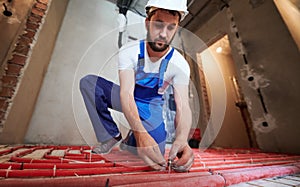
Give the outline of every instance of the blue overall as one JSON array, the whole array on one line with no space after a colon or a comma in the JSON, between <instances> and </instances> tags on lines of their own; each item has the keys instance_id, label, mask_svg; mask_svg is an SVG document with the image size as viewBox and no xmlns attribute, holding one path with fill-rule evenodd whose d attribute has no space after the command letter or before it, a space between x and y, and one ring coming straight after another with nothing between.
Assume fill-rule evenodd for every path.
<instances>
[{"instance_id":1,"label":"blue overall","mask_svg":"<svg viewBox=\"0 0 300 187\"><path fill-rule=\"evenodd\" d=\"M140 118L143 125L148 132L158 144L161 152L163 155L165 151L165 146L166 134L164 121L162 116L164 100L162 95L158 93L158 89L162 86L164 81L163 78L169 62L174 52L174 47L162 61L158 73L148 73L144 72L145 44L143 40L140 43L140 53L138 57L137 71L135 75L136 83L135 82L134 97ZM81 79L80 84L80 89L87 109L95 131L96 136L99 142L103 142L117 135L119 131L109 112L108 107L121 112L120 95L120 90L119 86L103 78L92 75L89 75ZM133 135L131 133L125 143L127 144L130 151L136 152L136 141Z\"/></svg>"}]
</instances>

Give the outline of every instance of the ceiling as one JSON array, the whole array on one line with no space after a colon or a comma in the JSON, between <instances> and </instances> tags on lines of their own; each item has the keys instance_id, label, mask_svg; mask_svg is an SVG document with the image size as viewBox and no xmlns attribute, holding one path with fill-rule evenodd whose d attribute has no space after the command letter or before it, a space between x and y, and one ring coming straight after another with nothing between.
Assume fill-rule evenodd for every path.
<instances>
[{"instance_id":1,"label":"ceiling","mask_svg":"<svg viewBox=\"0 0 300 187\"><path fill-rule=\"evenodd\" d=\"M218 12L224 8L229 0L189 0L187 1L189 13L185 19L180 25L191 31L194 31L206 22L213 16ZM131 10L141 15L145 16L145 13L144 8L148 0L132 0L131 4L129 8ZM115 4L121 0L107 0L114 3ZM128 0L122 0L124 1L130 1Z\"/></svg>"},{"instance_id":2,"label":"ceiling","mask_svg":"<svg viewBox=\"0 0 300 187\"><path fill-rule=\"evenodd\" d=\"M200 27L212 17L221 10L225 7L227 6L227 4L228 0L200 0L202 1L196 0L188 0L188 6L189 14L181 24L181 26L191 31L195 31L196 29Z\"/></svg>"}]
</instances>

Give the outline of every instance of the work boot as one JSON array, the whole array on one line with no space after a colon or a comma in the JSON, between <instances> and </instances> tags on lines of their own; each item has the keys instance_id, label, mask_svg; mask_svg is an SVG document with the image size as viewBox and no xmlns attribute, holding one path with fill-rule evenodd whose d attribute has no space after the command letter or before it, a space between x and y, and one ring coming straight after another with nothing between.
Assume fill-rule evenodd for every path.
<instances>
[{"instance_id":1,"label":"work boot","mask_svg":"<svg viewBox=\"0 0 300 187\"><path fill-rule=\"evenodd\" d=\"M128 134L127 135L127 136L122 142L119 147L121 151L124 151L125 150L130 152L134 154L138 154L137 153L136 143L133 135L133 132L130 130Z\"/></svg>"},{"instance_id":2,"label":"work boot","mask_svg":"<svg viewBox=\"0 0 300 187\"><path fill-rule=\"evenodd\" d=\"M128 148L128 140L131 135L132 135L132 131L130 129L125 139L123 140L122 141L119 147L121 151L127 150Z\"/></svg>"},{"instance_id":3,"label":"work boot","mask_svg":"<svg viewBox=\"0 0 300 187\"><path fill-rule=\"evenodd\" d=\"M122 138L121 133L119 136L112 138L104 142L103 142L99 145L94 146L92 150L92 153L99 154L106 154L110 153L113 148L117 146L122 142Z\"/></svg>"}]
</instances>

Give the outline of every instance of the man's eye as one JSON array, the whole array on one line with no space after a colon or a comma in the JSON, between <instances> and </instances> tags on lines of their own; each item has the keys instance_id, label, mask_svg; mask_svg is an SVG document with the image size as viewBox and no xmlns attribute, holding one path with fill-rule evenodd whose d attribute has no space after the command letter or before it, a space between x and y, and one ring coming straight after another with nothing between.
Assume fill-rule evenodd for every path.
<instances>
[{"instance_id":1,"label":"man's eye","mask_svg":"<svg viewBox=\"0 0 300 187\"><path fill-rule=\"evenodd\" d=\"M165 26L161 23L155 23L155 27L158 28L163 28Z\"/></svg>"},{"instance_id":2,"label":"man's eye","mask_svg":"<svg viewBox=\"0 0 300 187\"><path fill-rule=\"evenodd\" d=\"M169 31L171 31L175 29L175 26L172 25L167 27Z\"/></svg>"}]
</instances>

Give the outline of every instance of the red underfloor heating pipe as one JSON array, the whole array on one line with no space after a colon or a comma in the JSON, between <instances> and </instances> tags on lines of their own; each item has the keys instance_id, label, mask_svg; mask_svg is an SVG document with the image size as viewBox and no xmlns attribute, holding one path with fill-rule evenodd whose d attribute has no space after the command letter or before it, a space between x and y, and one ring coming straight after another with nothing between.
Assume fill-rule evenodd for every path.
<instances>
[{"instance_id":1,"label":"red underfloor heating pipe","mask_svg":"<svg viewBox=\"0 0 300 187\"><path fill-rule=\"evenodd\" d=\"M300 173L300 155L279 154L271 153L263 153L256 149L209 149L202 151L198 149L194 149L195 161L190 171L186 173L181 173L162 171L154 171L149 167L144 165L144 162L136 156L124 151L113 150L110 154L104 155L100 155L90 154L90 147L86 146L20 146L0 150L0 160L8 157L8 159L0 164L0 186L80 186L146 186L155 185L155 187L166 186L225 186L258 179ZM40 158L29 157L30 155L39 150L45 150L45 154ZM56 156L53 151L58 151L63 152L63 155Z\"/></svg>"}]
</instances>

